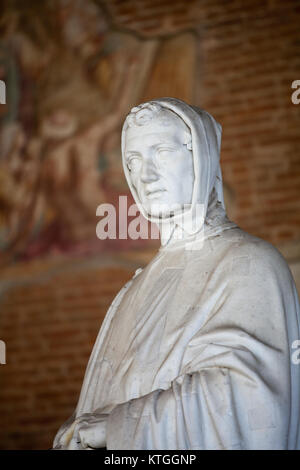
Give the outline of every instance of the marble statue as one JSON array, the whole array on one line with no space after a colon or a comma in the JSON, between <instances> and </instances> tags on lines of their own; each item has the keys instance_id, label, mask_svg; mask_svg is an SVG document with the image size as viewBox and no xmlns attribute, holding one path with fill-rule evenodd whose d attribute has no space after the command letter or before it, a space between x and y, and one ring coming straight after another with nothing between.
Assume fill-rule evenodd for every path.
<instances>
[{"instance_id":1,"label":"marble statue","mask_svg":"<svg viewBox=\"0 0 300 470\"><path fill-rule=\"evenodd\" d=\"M113 300L101 328L88 364L77 408L69 420L61 426L54 440L54 449L225 449L300 449L300 365L291 359L293 343L300 339L299 301L291 273L281 254L270 244L243 231L227 218L223 199L222 178L219 160L222 127L205 111L173 98L162 98L133 108L124 123L122 134L122 156L125 175L134 198L143 215L160 226L162 244L155 257L143 270L139 269Z\"/></svg>"}]
</instances>

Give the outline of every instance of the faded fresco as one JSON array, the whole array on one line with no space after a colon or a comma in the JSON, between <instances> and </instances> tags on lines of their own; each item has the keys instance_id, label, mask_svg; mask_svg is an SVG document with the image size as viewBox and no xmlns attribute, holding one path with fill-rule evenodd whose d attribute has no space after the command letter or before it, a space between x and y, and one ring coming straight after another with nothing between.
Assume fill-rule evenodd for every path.
<instances>
[{"instance_id":1,"label":"faded fresco","mask_svg":"<svg viewBox=\"0 0 300 470\"><path fill-rule=\"evenodd\" d=\"M16 9L13 2L6 2L2 24L4 31L0 52L0 73L7 86L7 104L1 107L0 194L0 237L2 262L6 263L13 259L26 259L53 252L86 253L128 249L133 242L135 247L155 242L140 240L99 240L96 236L96 207L103 202L117 203L119 195L129 195L121 166L120 143L121 125L128 110L136 104L159 96L173 96L195 103L196 88L197 38L194 32L182 33L171 37L143 39L134 34L117 30L111 25L100 3L89 0L40 2L36 0L27 5L19 2Z\"/></svg>"}]
</instances>

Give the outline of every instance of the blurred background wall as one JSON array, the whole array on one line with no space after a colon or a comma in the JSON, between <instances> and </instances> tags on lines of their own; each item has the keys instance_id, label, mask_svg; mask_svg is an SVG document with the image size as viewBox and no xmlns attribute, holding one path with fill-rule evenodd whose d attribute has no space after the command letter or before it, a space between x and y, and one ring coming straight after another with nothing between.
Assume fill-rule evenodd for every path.
<instances>
[{"instance_id":1,"label":"blurred background wall","mask_svg":"<svg viewBox=\"0 0 300 470\"><path fill-rule=\"evenodd\" d=\"M292 82L300 78L300 3L295 0L52 0L5 1L1 12L0 77L6 84L6 105L0 105L1 130L0 165L0 233L1 255L0 294L0 339L6 342L6 364L0 365L0 448L5 449L48 449L60 424L72 413L77 401L86 365L104 315L114 296L139 266L145 265L155 252L159 242L140 240L99 240L96 236L96 207L105 201L117 204L119 195L129 195L121 167L120 148L120 131L123 119L132 106L149 99L164 96L175 96L208 110L224 127L221 157L228 214L243 229L276 245L288 260L299 287L300 281L300 106L292 103Z\"/></svg>"}]
</instances>

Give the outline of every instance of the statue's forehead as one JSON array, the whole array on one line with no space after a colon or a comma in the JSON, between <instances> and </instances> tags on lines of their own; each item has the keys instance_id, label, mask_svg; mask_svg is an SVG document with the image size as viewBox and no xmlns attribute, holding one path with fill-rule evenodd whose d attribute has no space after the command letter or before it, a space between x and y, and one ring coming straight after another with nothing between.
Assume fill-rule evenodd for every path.
<instances>
[{"instance_id":1,"label":"statue's forehead","mask_svg":"<svg viewBox=\"0 0 300 470\"><path fill-rule=\"evenodd\" d=\"M125 140L127 148L137 144L141 146L148 146L155 145L162 142L180 142L184 140L184 136L185 130L183 129L172 126L162 128L159 124L154 126L150 126L134 127L128 129L125 134Z\"/></svg>"},{"instance_id":2,"label":"statue's forehead","mask_svg":"<svg viewBox=\"0 0 300 470\"><path fill-rule=\"evenodd\" d=\"M149 122L143 125L139 126L134 125L129 127L129 125L125 130L125 138L127 142L134 139L152 136L155 138L161 137L162 138L172 138L176 140L184 134L184 133L189 132L189 128L185 124L183 120L179 117L176 116L174 117L160 119L159 117L155 117Z\"/></svg>"}]
</instances>

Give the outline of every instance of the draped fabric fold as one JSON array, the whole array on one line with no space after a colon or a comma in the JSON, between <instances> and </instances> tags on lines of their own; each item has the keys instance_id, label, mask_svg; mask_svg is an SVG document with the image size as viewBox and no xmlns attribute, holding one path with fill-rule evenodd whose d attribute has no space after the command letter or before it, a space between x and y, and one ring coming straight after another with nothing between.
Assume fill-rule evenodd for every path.
<instances>
[{"instance_id":1,"label":"draped fabric fold","mask_svg":"<svg viewBox=\"0 0 300 470\"><path fill-rule=\"evenodd\" d=\"M195 177L194 200L205 205L205 225L196 233L187 233L185 240L172 240L160 249L152 261L126 284L113 302L102 325L88 364L78 404L73 416L59 431L53 445L61 447L61 436L70 430L70 436L75 422L83 416L101 416L100 422L106 421L106 444L108 449L300 449L300 366L291 361L293 341L300 339L299 318L299 302L293 279L285 260L271 244L244 232L226 218L222 190L222 178L218 159L221 129L209 114L175 100L164 99L156 101L182 117L192 130Z\"/></svg>"}]
</instances>

